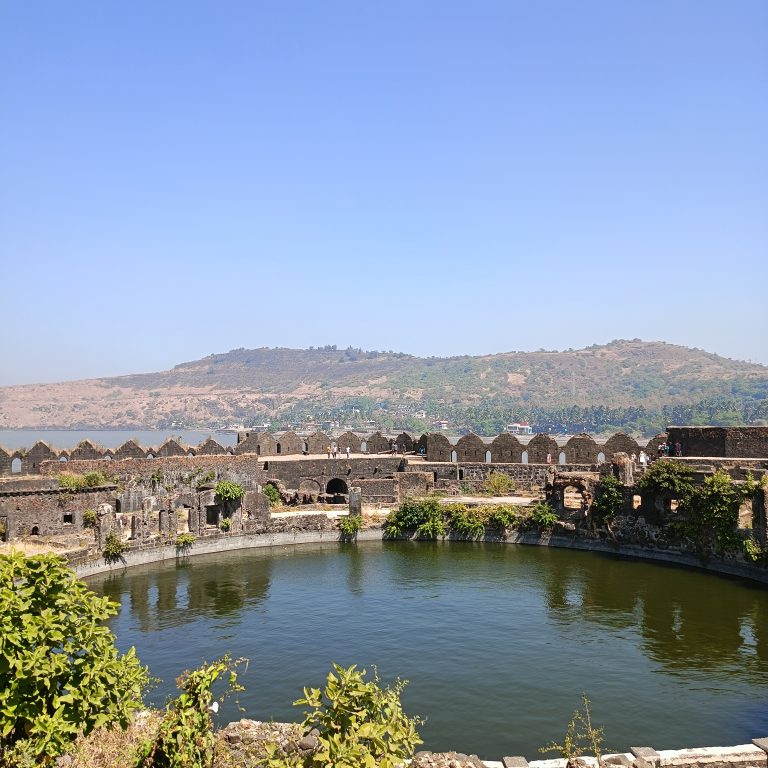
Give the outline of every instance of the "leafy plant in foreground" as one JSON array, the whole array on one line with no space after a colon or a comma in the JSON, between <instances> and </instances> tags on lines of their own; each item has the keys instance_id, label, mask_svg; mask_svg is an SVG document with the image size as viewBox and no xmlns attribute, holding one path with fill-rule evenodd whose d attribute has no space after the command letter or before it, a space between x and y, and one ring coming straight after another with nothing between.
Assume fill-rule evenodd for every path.
<instances>
[{"instance_id":1,"label":"leafy plant in foreground","mask_svg":"<svg viewBox=\"0 0 768 768\"><path fill-rule=\"evenodd\" d=\"M64 750L80 730L86 734L98 726L116 724L125 727L134 711L141 706L141 693L148 681L147 669L141 666L132 647L125 655L119 655L112 632L101 623L117 613L118 604L105 597L98 597L68 569L62 559L53 555L24 556L16 552L0 558L0 753L9 761L24 755L46 766Z\"/></svg>"},{"instance_id":2,"label":"leafy plant in foreground","mask_svg":"<svg viewBox=\"0 0 768 768\"><path fill-rule=\"evenodd\" d=\"M177 681L177 686L183 691L180 696L167 705L165 714L154 739L145 743L140 749L137 768L210 768L213 763L215 740L211 713L219 710L219 703L231 693L244 690L237 682L237 667L246 661L242 659L233 660L228 655L213 663L201 665L198 669L182 674ZM211 689L216 680L228 673L228 688L216 702Z\"/></svg>"},{"instance_id":3,"label":"leafy plant in foreground","mask_svg":"<svg viewBox=\"0 0 768 768\"><path fill-rule=\"evenodd\" d=\"M370 680L365 680L366 670L359 671L354 664L346 669L334 663L324 690L305 688L303 698L293 703L298 706L308 706L303 723L304 732L316 732L319 745L316 752L303 758L293 755L286 757L278 756L278 745L267 745L268 758L265 763L272 768L323 766L338 768L395 768L411 757L416 746L422 742L416 730L422 720L409 717L403 712L400 700L406 682L397 680L393 687L382 688L376 675Z\"/></svg>"},{"instance_id":4,"label":"leafy plant in foreground","mask_svg":"<svg viewBox=\"0 0 768 768\"><path fill-rule=\"evenodd\" d=\"M597 762L598 766L602 765L601 756L603 751L604 733L603 727L596 727L592 724L590 708L590 702L586 694L582 694L581 708L575 710L567 727L563 743L552 742L539 750L541 753L556 752L568 761L568 766L572 765L573 759L589 751Z\"/></svg>"}]
</instances>

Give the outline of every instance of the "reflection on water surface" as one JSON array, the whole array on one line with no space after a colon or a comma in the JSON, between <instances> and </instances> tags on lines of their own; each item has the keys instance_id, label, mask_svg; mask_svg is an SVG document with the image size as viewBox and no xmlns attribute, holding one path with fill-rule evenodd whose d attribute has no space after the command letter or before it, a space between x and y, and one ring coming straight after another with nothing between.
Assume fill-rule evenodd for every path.
<instances>
[{"instance_id":1,"label":"reflection on water surface","mask_svg":"<svg viewBox=\"0 0 768 768\"><path fill-rule=\"evenodd\" d=\"M241 699L250 718L298 719L301 713L289 706L305 685L319 685L333 662L377 665L383 678L405 677L411 681L404 698L408 711L428 717L423 733L428 747L478 752L484 758L523 753L533 760L540 745L560 736L583 690L590 694L596 719L605 726L608 747L624 749L639 743L664 748L741 742L768 732L768 595L763 587L693 571L564 550L485 544L387 542L258 550L192 558L181 564L134 569L89 580L92 586L122 603L121 613L112 623L122 648L134 644L141 658L164 683L153 695L161 703L181 670L229 652L252 659L244 680L249 690ZM239 717L233 708L224 717Z\"/></svg>"}]
</instances>

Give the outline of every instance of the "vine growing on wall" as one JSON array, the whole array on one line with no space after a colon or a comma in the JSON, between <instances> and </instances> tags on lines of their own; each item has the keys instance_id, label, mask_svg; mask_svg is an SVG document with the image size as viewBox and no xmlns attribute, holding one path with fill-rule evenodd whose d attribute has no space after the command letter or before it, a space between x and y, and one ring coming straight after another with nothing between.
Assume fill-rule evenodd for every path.
<instances>
[{"instance_id":1,"label":"vine growing on wall","mask_svg":"<svg viewBox=\"0 0 768 768\"><path fill-rule=\"evenodd\" d=\"M723 555L743 548L742 539L737 532L740 508L743 502L751 497L757 487L753 480L738 484L733 481L726 471L719 470L711 476L704 479L702 485L691 490L678 509L685 516L684 528L686 535L690 537L701 557L705 558L712 554Z\"/></svg>"},{"instance_id":2,"label":"vine growing on wall","mask_svg":"<svg viewBox=\"0 0 768 768\"><path fill-rule=\"evenodd\" d=\"M594 499L590 508L594 523L598 525L605 525L609 528L623 505L624 497L624 487L619 479L611 474L603 477L597 487Z\"/></svg>"},{"instance_id":3,"label":"vine growing on wall","mask_svg":"<svg viewBox=\"0 0 768 768\"><path fill-rule=\"evenodd\" d=\"M218 482L215 488L215 494L222 502L236 502L241 500L245 493L244 489L240 484L229 481L223 480Z\"/></svg>"}]
</instances>

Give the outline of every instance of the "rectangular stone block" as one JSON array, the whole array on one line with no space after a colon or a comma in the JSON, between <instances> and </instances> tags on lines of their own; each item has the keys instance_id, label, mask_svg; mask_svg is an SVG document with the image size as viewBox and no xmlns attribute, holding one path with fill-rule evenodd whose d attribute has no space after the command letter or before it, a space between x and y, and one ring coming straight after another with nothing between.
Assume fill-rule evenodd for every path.
<instances>
[{"instance_id":1,"label":"rectangular stone block","mask_svg":"<svg viewBox=\"0 0 768 768\"><path fill-rule=\"evenodd\" d=\"M753 739L751 743L764 751L768 754L768 737L766 738L761 738Z\"/></svg>"},{"instance_id":2,"label":"rectangular stone block","mask_svg":"<svg viewBox=\"0 0 768 768\"><path fill-rule=\"evenodd\" d=\"M621 753L617 754L611 754L602 756L602 761L604 764L620 766L624 768L631 768L636 765L632 758L632 755L628 753Z\"/></svg>"},{"instance_id":3,"label":"rectangular stone block","mask_svg":"<svg viewBox=\"0 0 768 768\"><path fill-rule=\"evenodd\" d=\"M567 760L564 758L558 758L554 759L534 761L529 763L529 768L566 768L567 764Z\"/></svg>"},{"instance_id":4,"label":"rectangular stone block","mask_svg":"<svg viewBox=\"0 0 768 768\"><path fill-rule=\"evenodd\" d=\"M659 753L654 748L641 746L639 747L630 747L630 751L636 758L640 758L656 768L658 767L660 759Z\"/></svg>"},{"instance_id":5,"label":"rectangular stone block","mask_svg":"<svg viewBox=\"0 0 768 768\"><path fill-rule=\"evenodd\" d=\"M522 756L505 756L502 760L504 768L528 768L529 764L526 758Z\"/></svg>"},{"instance_id":6,"label":"rectangular stone block","mask_svg":"<svg viewBox=\"0 0 768 768\"><path fill-rule=\"evenodd\" d=\"M768 754L761 748L753 744L746 744L728 747L716 747L696 748L680 750L665 750L659 752L661 768L768 768Z\"/></svg>"}]
</instances>

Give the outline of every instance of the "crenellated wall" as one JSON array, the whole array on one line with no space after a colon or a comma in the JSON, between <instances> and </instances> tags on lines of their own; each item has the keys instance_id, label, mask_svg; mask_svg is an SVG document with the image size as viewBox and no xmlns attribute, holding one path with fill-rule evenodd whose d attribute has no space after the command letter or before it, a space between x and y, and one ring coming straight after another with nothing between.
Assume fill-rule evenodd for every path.
<instances>
[{"instance_id":1,"label":"crenellated wall","mask_svg":"<svg viewBox=\"0 0 768 768\"><path fill-rule=\"evenodd\" d=\"M319 431L303 438L292 431L280 434L240 432L236 447L224 447L211 438L196 446L186 446L171 438L157 448L141 446L131 439L115 450L102 448L86 440L70 451L56 449L40 440L27 451L0 449L0 476L41 474L44 462L60 461L60 471L74 471L79 461L156 460L163 458L254 456L258 457L327 455L328 449L335 447L339 455L345 455L348 446L351 454L400 454L415 453L432 462L504 464L515 463L529 464L590 465L604 462L617 452L637 455L644 449L652 459L657 456L657 446L662 442L680 443L683 457L727 457L768 458L768 427L669 427L669 433L663 433L646 442L640 442L620 431L601 443L586 434L574 435L562 446L550 435L536 434L526 444L513 435L504 433L493 438L482 438L474 434L465 435L454 443L441 433L422 434L418 439L404 432L393 438L377 432L363 438L349 431L335 437Z\"/></svg>"}]
</instances>

